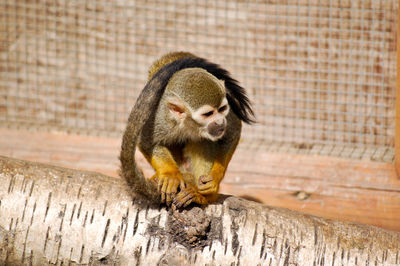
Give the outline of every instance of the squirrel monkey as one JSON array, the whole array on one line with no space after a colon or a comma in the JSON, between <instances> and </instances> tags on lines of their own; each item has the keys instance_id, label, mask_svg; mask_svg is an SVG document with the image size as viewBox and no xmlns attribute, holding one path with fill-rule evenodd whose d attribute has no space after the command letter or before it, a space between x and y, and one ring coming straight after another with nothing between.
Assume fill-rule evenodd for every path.
<instances>
[{"instance_id":1,"label":"squirrel monkey","mask_svg":"<svg viewBox=\"0 0 400 266\"><path fill-rule=\"evenodd\" d=\"M121 175L128 183L134 192L141 194L156 202L165 203L169 206L172 204L179 208L184 207L193 202L200 204L207 204L216 200L218 195L219 185L224 176L226 169L239 141L241 130L241 121L252 124L254 115L244 89L238 85L237 81L231 78L229 72L223 69L218 65L186 52L175 52L164 55L152 65L149 71L149 79L137 100L130 114L122 142L120 155L121 167ZM142 172L137 166L134 158L136 145L157 173L150 179L145 178Z\"/></svg>"}]
</instances>

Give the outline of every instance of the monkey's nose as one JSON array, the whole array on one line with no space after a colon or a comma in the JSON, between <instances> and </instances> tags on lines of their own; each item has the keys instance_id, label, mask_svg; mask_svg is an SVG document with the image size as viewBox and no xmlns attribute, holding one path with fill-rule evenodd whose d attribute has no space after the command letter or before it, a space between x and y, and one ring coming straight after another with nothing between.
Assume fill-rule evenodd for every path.
<instances>
[{"instance_id":1,"label":"monkey's nose","mask_svg":"<svg viewBox=\"0 0 400 266\"><path fill-rule=\"evenodd\" d=\"M216 120L214 123L219 126L224 126L224 124L225 124L223 119L218 119L220 120Z\"/></svg>"}]
</instances>

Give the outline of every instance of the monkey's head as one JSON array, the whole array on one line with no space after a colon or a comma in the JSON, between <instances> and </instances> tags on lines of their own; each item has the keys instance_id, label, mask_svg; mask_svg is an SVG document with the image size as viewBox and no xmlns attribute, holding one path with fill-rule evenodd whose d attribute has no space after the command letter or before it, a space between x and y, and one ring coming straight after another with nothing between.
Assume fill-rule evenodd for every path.
<instances>
[{"instance_id":1,"label":"monkey's head","mask_svg":"<svg viewBox=\"0 0 400 266\"><path fill-rule=\"evenodd\" d=\"M227 126L227 116L230 109L226 96L226 92L224 82L219 80L205 70L200 68L186 68L175 73L169 81L165 92L166 96L165 101L169 117L176 122L176 126L181 129L184 138L196 139L203 138L208 139L212 141L216 141L223 137Z\"/></svg>"}]
</instances>

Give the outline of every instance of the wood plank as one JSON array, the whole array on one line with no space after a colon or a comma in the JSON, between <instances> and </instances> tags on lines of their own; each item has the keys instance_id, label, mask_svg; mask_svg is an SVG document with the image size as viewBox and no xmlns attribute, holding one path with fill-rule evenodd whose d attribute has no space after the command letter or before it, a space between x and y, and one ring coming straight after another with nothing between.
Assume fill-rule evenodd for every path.
<instances>
[{"instance_id":1,"label":"wood plank","mask_svg":"<svg viewBox=\"0 0 400 266\"><path fill-rule=\"evenodd\" d=\"M374 225L393 230L400 231L400 181L396 176L393 164L310 155L298 155L286 153L265 152L262 148L249 150L244 145L240 145L233 158L221 187L221 193L229 194L251 198L269 205L283 207L328 218L344 220ZM120 140L115 138L69 135L57 132L33 132L5 129L0 129L0 154L7 156L41 162L78 169L95 171L118 177ZM152 175L152 169L147 165L142 157L138 156L140 163L144 168L147 175Z\"/></svg>"},{"instance_id":2,"label":"wood plank","mask_svg":"<svg viewBox=\"0 0 400 266\"><path fill-rule=\"evenodd\" d=\"M397 174L397 175L400 180L400 40L400 0L399 1L398 21L397 34L397 69L396 90L396 113L395 134L395 167Z\"/></svg>"},{"instance_id":3,"label":"wood plank","mask_svg":"<svg viewBox=\"0 0 400 266\"><path fill-rule=\"evenodd\" d=\"M399 1L398 21L397 36L397 69L396 90L396 113L395 134L395 166L398 178L400 178L400 40L400 0Z\"/></svg>"}]
</instances>

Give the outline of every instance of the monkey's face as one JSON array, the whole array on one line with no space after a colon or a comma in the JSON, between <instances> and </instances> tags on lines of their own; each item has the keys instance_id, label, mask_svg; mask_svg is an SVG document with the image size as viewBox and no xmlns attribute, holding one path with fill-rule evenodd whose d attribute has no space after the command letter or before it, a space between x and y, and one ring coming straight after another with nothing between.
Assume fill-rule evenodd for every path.
<instances>
[{"instance_id":1,"label":"monkey's face","mask_svg":"<svg viewBox=\"0 0 400 266\"><path fill-rule=\"evenodd\" d=\"M199 132L201 137L208 139L212 141L216 141L221 138L222 138L226 130L227 122L226 116L229 112L229 106L226 98L224 98L221 103L218 107L213 107L209 105L204 105L199 108L192 113L192 118L199 126Z\"/></svg>"},{"instance_id":2,"label":"monkey's face","mask_svg":"<svg viewBox=\"0 0 400 266\"><path fill-rule=\"evenodd\" d=\"M167 104L170 116L176 121L183 139L195 139L204 138L212 141L216 141L223 137L227 126L227 121L226 117L229 112L229 106L226 97L223 98L219 106L212 106L208 104L203 104L198 109L194 109L186 104L177 97L168 97Z\"/></svg>"}]
</instances>

